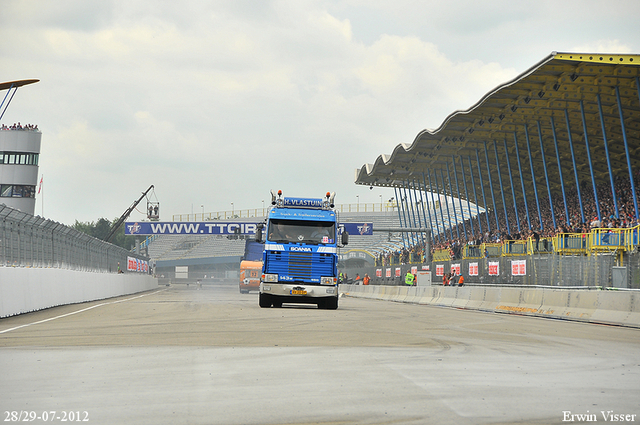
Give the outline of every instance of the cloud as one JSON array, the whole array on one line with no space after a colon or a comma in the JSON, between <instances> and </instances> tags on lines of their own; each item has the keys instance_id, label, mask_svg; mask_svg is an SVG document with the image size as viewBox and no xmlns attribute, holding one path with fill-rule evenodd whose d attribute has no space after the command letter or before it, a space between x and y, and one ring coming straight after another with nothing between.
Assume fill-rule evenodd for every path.
<instances>
[{"instance_id":1,"label":"cloud","mask_svg":"<svg viewBox=\"0 0 640 425\"><path fill-rule=\"evenodd\" d=\"M282 188L285 192L305 197L336 190L339 202L377 202L383 189L370 190L353 185L354 170L401 143L411 143L421 129L438 127L451 112L473 106L486 92L516 76L552 51L560 48L638 50L637 44L618 30L580 32L579 40L559 25L541 28L553 7L568 8L543 1L533 15L522 14L510 3L490 2L485 10L474 2L428 3L406 0L383 2L300 0L187 2L107 1L98 3L67 0L51 4L27 0L10 0L0 20L0 37L13 43L0 44L5 79L39 78L41 82L20 90L3 120L37 123L43 132L40 170L46 177L47 216L68 223L116 217L151 184L155 185L165 220L204 204L208 210L257 207L271 188ZM494 12L502 6L504 14Z\"/></svg>"}]
</instances>

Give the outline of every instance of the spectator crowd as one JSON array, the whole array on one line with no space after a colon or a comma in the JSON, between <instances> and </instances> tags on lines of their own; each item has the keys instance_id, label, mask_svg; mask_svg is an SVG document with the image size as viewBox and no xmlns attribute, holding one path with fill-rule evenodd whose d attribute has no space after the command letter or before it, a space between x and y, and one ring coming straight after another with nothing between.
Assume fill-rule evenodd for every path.
<instances>
[{"instance_id":1,"label":"spectator crowd","mask_svg":"<svg viewBox=\"0 0 640 425\"><path fill-rule=\"evenodd\" d=\"M628 175L614 179L615 203L610 183L597 186L597 202L590 182L582 182L579 194L576 188L565 190L567 218L565 211L565 201L561 194L552 197L553 211L549 204L548 197L532 201L528 197L526 209L523 199L518 201L517 217L512 204L507 206L507 218L504 214L504 208L498 208L497 215L494 211L489 210L432 236L431 252L445 249L449 250L451 258L460 258L464 245L480 245L484 243L501 243L505 241L525 240L531 238L537 241L564 233L584 234L596 228L628 228L638 226L630 179ZM426 244L421 241L394 251L380 252L376 260L377 265L405 264L425 261ZM640 171L634 172L634 184L637 190L640 179ZM499 220L496 224L496 214Z\"/></svg>"},{"instance_id":2,"label":"spectator crowd","mask_svg":"<svg viewBox=\"0 0 640 425\"><path fill-rule=\"evenodd\" d=\"M28 124L22 125L19 121L18 123L14 123L12 126L8 126L4 124L1 125L0 130L14 130L33 131L39 131L38 126L36 125Z\"/></svg>"}]
</instances>

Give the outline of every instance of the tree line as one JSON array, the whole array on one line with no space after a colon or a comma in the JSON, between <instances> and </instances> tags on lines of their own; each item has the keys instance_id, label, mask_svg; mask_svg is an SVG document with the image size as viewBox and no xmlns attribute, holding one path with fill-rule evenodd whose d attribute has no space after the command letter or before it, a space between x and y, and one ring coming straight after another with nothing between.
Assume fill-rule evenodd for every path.
<instances>
[{"instance_id":1,"label":"tree line","mask_svg":"<svg viewBox=\"0 0 640 425\"><path fill-rule=\"evenodd\" d=\"M71 227L78 231L104 241L110 232L112 227L120 218L116 218L111 221L105 218L101 218L94 222L79 222L77 219ZM111 241L112 244L119 246L130 251L135 244L135 236L129 235L125 235L124 230L124 225L122 225L114 235Z\"/></svg>"}]
</instances>

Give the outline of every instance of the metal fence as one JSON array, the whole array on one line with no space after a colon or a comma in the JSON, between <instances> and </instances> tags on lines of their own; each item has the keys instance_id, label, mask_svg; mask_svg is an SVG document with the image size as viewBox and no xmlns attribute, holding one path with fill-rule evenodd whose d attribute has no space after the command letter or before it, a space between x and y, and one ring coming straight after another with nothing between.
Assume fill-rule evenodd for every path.
<instances>
[{"instance_id":1,"label":"metal fence","mask_svg":"<svg viewBox=\"0 0 640 425\"><path fill-rule=\"evenodd\" d=\"M62 224L41 217L28 214L0 204L0 266L17 267L61 268L74 270L100 272L111 272L115 273L121 270L126 272L128 259L132 257L143 260L149 260L145 256L133 254L125 249L92 237Z\"/></svg>"}]
</instances>

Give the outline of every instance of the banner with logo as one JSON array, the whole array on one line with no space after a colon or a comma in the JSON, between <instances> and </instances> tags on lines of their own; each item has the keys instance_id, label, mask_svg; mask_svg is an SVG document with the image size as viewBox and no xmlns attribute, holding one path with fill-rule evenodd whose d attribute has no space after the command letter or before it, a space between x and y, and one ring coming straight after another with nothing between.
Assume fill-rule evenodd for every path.
<instances>
[{"instance_id":1,"label":"banner with logo","mask_svg":"<svg viewBox=\"0 0 640 425\"><path fill-rule=\"evenodd\" d=\"M478 262L468 263L469 269L469 276L478 276Z\"/></svg>"},{"instance_id":2,"label":"banner with logo","mask_svg":"<svg viewBox=\"0 0 640 425\"><path fill-rule=\"evenodd\" d=\"M373 223L353 223L349 222L347 223L341 223L341 226L344 226L344 230L351 235L365 235L369 236L373 235Z\"/></svg>"},{"instance_id":3,"label":"banner with logo","mask_svg":"<svg viewBox=\"0 0 640 425\"><path fill-rule=\"evenodd\" d=\"M125 222L125 235L132 235L176 234L183 235L189 234L200 235L231 235L235 234L252 235L256 234L257 223L245 222L221 222L217 221L195 222Z\"/></svg>"},{"instance_id":4,"label":"banner with logo","mask_svg":"<svg viewBox=\"0 0 640 425\"><path fill-rule=\"evenodd\" d=\"M499 262L489 262L488 267L488 272L490 276L498 276L499 274Z\"/></svg>"},{"instance_id":5,"label":"banner with logo","mask_svg":"<svg viewBox=\"0 0 640 425\"><path fill-rule=\"evenodd\" d=\"M512 275L515 276L526 276L526 260L512 260L511 264L512 268Z\"/></svg>"},{"instance_id":6,"label":"banner with logo","mask_svg":"<svg viewBox=\"0 0 640 425\"><path fill-rule=\"evenodd\" d=\"M149 271L148 266L149 268L148 263L146 260L142 260L134 257L127 257L127 270L131 272L137 272L146 273Z\"/></svg>"},{"instance_id":7,"label":"banner with logo","mask_svg":"<svg viewBox=\"0 0 640 425\"><path fill-rule=\"evenodd\" d=\"M458 264L451 264L451 273L453 273L456 275L460 275L461 267L460 263L456 263Z\"/></svg>"},{"instance_id":8,"label":"banner with logo","mask_svg":"<svg viewBox=\"0 0 640 425\"><path fill-rule=\"evenodd\" d=\"M444 274L444 265L440 264L437 264L436 267L436 276L443 276Z\"/></svg>"}]
</instances>

